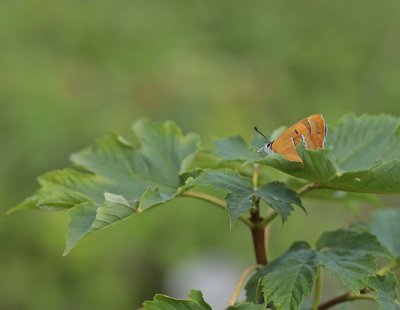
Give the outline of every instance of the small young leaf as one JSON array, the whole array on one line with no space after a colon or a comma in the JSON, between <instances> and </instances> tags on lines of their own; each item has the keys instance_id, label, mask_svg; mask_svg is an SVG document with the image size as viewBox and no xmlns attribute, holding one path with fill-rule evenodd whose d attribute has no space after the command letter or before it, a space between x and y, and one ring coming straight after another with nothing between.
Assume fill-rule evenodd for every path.
<instances>
[{"instance_id":1,"label":"small young leaf","mask_svg":"<svg viewBox=\"0 0 400 310\"><path fill-rule=\"evenodd\" d=\"M228 193L226 197L227 201L229 216L230 214L231 224L234 224L241 215L248 210L253 207L252 197L253 193L253 186L250 178L244 177L234 171L224 169L226 170L207 170L194 180L194 185L204 185L214 187L214 188L226 190Z\"/></svg>"},{"instance_id":2,"label":"small young leaf","mask_svg":"<svg viewBox=\"0 0 400 310\"><path fill-rule=\"evenodd\" d=\"M369 226L371 233L375 235L382 244L389 250L392 255L396 257L400 257L400 218L400 209L385 209L377 211L373 214L372 222Z\"/></svg>"},{"instance_id":3,"label":"small young leaf","mask_svg":"<svg viewBox=\"0 0 400 310\"><path fill-rule=\"evenodd\" d=\"M398 284L395 274L390 272L382 276L381 275L377 275L368 279L367 286L376 292L376 300L379 302L381 310L400 310L400 304L398 292L397 288Z\"/></svg>"},{"instance_id":4,"label":"small young leaf","mask_svg":"<svg viewBox=\"0 0 400 310\"><path fill-rule=\"evenodd\" d=\"M228 208L228 212L231 219L231 224L234 224L239 217L253 206L252 196L258 196L279 213L282 219L282 222L284 222L293 209L292 204L295 204L304 209L299 198L294 191L285 187L284 183L275 182L263 185L256 191L254 191L251 179L247 177L244 177L234 171L225 169L226 170L207 170L194 180L194 185L206 185L214 187L214 188L226 190L228 193L226 197Z\"/></svg>"},{"instance_id":5,"label":"small young leaf","mask_svg":"<svg viewBox=\"0 0 400 310\"><path fill-rule=\"evenodd\" d=\"M139 146L131 145L116 134L109 134L98 140L95 146L75 154L71 157L75 169L70 168L48 173L39 178L40 188L35 195L25 201L14 209L24 209L28 208L39 209L60 208L69 209L70 220L68 227L67 245L64 254L68 253L78 241L86 235L115 223L157 204L163 203L173 198L184 188L180 176L184 173L199 148L199 139L197 135L191 134L184 136L176 125L170 122L162 124L156 124L145 120L141 120L135 123L133 127Z\"/></svg>"},{"instance_id":6,"label":"small young leaf","mask_svg":"<svg viewBox=\"0 0 400 310\"><path fill-rule=\"evenodd\" d=\"M266 303L273 301L274 305L277 309L297 309L305 296L307 296L311 294L316 277L317 267L318 263L316 259L315 253L306 242L295 242L287 252L261 269L250 279L246 285L246 290L247 300L252 301L256 301L257 295L257 288L259 284L263 287L261 289Z\"/></svg>"},{"instance_id":7,"label":"small young leaf","mask_svg":"<svg viewBox=\"0 0 400 310\"><path fill-rule=\"evenodd\" d=\"M388 253L377 240L376 237L367 233L361 233L348 230L341 229L324 233L317 242L317 255L319 263L329 270L335 276L342 280L354 293L358 294L368 278L375 272L376 267L375 256L383 256L388 257Z\"/></svg>"},{"instance_id":8,"label":"small young leaf","mask_svg":"<svg viewBox=\"0 0 400 310\"><path fill-rule=\"evenodd\" d=\"M294 191L286 187L284 183L276 182L271 183L262 185L258 191L258 196L276 211L281 216L282 222L286 221L288 217L293 209L292 205L294 204L300 207L305 211L300 199Z\"/></svg>"},{"instance_id":9,"label":"small young leaf","mask_svg":"<svg viewBox=\"0 0 400 310\"><path fill-rule=\"evenodd\" d=\"M212 310L210 306L204 301L202 294L200 291L193 290L188 293L189 300L183 300L172 298L162 294L156 294L153 301L147 301L143 303L143 310L159 310L163 309L168 310Z\"/></svg>"},{"instance_id":10,"label":"small young leaf","mask_svg":"<svg viewBox=\"0 0 400 310\"><path fill-rule=\"evenodd\" d=\"M219 139L214 142L215 146L215 153L222 158L226 160L245 160L250 157L251 153L248 148L246 142L239 136L233 136L223 139Z\"/></svg>"}]
</instances>

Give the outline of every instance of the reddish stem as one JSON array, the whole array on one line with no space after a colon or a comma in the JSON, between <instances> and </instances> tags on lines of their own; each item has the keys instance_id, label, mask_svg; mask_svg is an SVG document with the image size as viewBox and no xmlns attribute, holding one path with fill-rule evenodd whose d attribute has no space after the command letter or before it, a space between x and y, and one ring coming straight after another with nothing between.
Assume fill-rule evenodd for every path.
<instances>
[{"instance_id":1,"label":"reddish stem","mask_svg":"<svg viewBox=\"0 0 400 310\"><path fill-rule=\"evenodd\" d=\"M251 221L254 225L251 230L256 259L257 264L264 265L268 263L266 252L265 241L264 228L260 228L257 224L263 220L260 216L258 208L257 210L251 213L250 221L251 219Z\"/></svg>"},{"instance_id":2,"label":"reddish stem","mask_svg":"<svg viewBox=\"0 0 400 310\"><path fill-rule=\"evenodd\" d=\"M347 293L340 295L320 305L319 304L318 310L325 310L330 308L331 307L344 302L349 301L351 300L350 293L351 292L347 292ZM364 288L360 290L360 294L364 294L368 293L369 290L366 288Z\"/></svg>"},{"instance_id":3,"label":"reddish stem","mask_svg":"<svg viewBox=\"0 0 400 310\"><path fill-rule=\"evenodd\" d=\"M318 305L318 310L324 310L329 308L340 303L346 302L348 300L349 294L350 293L346 293L344 294L343 294L322 304L319 307Z\"/></svg>"}]
</instances>

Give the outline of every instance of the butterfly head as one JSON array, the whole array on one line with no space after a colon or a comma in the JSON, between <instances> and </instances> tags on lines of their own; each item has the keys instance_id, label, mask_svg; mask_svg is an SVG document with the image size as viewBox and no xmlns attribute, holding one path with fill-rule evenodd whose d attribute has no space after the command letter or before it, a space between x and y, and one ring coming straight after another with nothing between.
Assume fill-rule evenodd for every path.
<instances>
[{"instance_id":1,"label":"butterfly head","mask_svg":"<svg viewBox=\"0 0 400 310\"><path fill-rule=\"evenodd\" d=\"M267 155L272 155L274 153L272 149L272 147L273 141L267 141L264 145L262 149Z\"/></svg>"},{"instance_id":2,"label":"butterfly head","mask_svg":"<svg viewBox=\"0 0 400 310\"><path fill-rule=\"evenodd\" d=\"M255 131L261 135L266 139L264 146L259 149L258 152L264 151L267 155L270 155L274 153L272 149L272 147L273 141L269 141L267 137L261 132L259 131L257 127L254 127Z\"/></svg>"}]
</instances>

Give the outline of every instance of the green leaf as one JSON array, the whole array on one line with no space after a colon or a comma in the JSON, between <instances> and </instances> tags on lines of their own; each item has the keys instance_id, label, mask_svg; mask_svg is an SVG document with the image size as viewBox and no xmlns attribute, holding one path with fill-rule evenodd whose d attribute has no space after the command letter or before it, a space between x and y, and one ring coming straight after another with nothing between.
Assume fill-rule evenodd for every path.
<instances>
[{"instance_id":1,"label":"green leaf","mask_svg":"<svg viewBox=\"0 0 400 310\"><path fill-rule=\"evenodd\" d=\"M247 303L237 304L238 305L228 307L227 310L264 310L266 309L264 305L258 304L257 304L250 302L251 303Z\"/></svg>"},{"instance_id":2,"label":"green leaf","mask_svg":"<svg viewBox=\"0 0 400 310\"><path fill-rule=\"evenodd\" d=\"M193 290L188 293L189 300L184 300L176 299L160 294L156 294L153 301L147 301L143 303L143 308L141 309L148 310L212 310L210 306L204 301L202 294L200 291Z\"/></svg>"},{"instance_id":3,"label":"green leaf","mask_svg":"<svg viewBox=\"0 0 400 310\"><path fill-rule=\"evenodd\" d=\"M327 250L344 251L351 250L356 251L361 255L372 254L370 255L385 257L389 257L387 252L378 241L375 236L368 233L355 231L344 229L338 229L338 230L326 232L322 234L318 240L316 245L318 249L323 250Z\"/></svg>"},{"instance_id":4,"label":"green leaf","mask_svg":"<svg viewBox=\"0 0 400 310\"><path fill-rule=\"evenodd\" d=\"M389 250L392 255L396 257L400 257L400 224L400 209L385 209L374 212L372 220L369 226L370 232L375 235L382 244Z\"/></svg>"},{"instance_id":5,"label":"green leaf","mask_svg":"<svg viewBox=\"0 0 400 310\"><path fill-rule=\"evenodd\" d=\"M185 173L199 146L199 139L197 135L191 134L183 136L180 129L171 122L156 124L142 119L134 124L133 129L138 145L131 145L116 134L109 134L98 140L95 146L84 150L70 157L75 167L48 173L39 178L41 188L32 196L17 206L14 210L30 208L37 209L67 209L70 220L68 226L67 244L64 254L68 253L81 238L97 230L119 222L131 216L142 212L155 205L163 203L173 198L189 185L183 184L180 175Z\"/></svg>"},{"instance_id":6,"label":"green leaf","mask_svg":"<svg viewBox=\"0 0 400 310\"><path fill-rule=\"evenodd\" d=\"M196 301L198 303L204 307L204 309L209 309L211 310L211 308L205 301L203 297L203 295L201 291L197 290L190 290L188 294L189 299Z\"/></svg>"},{"instance_id":7,"label":"green leaf","mask_svg":"<svg viewBox=\"0 0 400 310\"><path fill-rule=\"evenodd\" d=\"M329 270L335 276L342 280L354 293L358 294L361 288L363 288L366 281L375 271L376 267L375 256L381 256L388 257L388 253L373 235L364 232L362 233L349 230L339 229L339 230L323 233L317 242L317 246L318 250L317 255L319 263Z\"/></svg>"},{"instance_id":8,"label":"green leaf","mask_svg":"<svg viewBox=\"0 0 400 310\"><path fill-rule=\"evenodd\" d=\"M304 209L296 193L290 189L286 188L284 184L279 182L274 182L262 185L257 191L254 191L252 182L250 178L241 176L241 175L231 170L226 169L222 170L207 170L194 180L194 185L201 185L210 186L215 188L224 190L228 193L226 197L228 209L227 210L231 219L231 224L234 224L239 217L254 206L253 203L253 196L259 197L280 214L283 223L285 221L293 209L292 205L294 204L299 206Z\"/></svg>"},{"instance_id":9,"label":"green leaf","mask_svg":"<svg viewBox=\"0 0 400 310\"><path fill-rule=\"evenodd\" d=\"M400 182L398 178L400 171L400 150L399 119L388 115L355 117L352 113L342 118L333 133L328 133L330 141L327 145L325 150L306 150L302 143L298 144L296 149L303 161L302 163L288 161L278 154L254 160L257 162L261 162L294 176L308 180L328 188L346 191L370 193L400 193Z\"/></svg>"},{"instance_id":10,"label":"green leaf","mask_svg":"<svg viewBox=\"0 0 400 310\"><path fill-rule=\"evenodd\" d=\"M205 170L199 177L194 180L194 185L199 185L210 186L215 188L224 190L228 193L226 197L228 209L227 210L231 220L232 226L240 216L248 210L253 207L252 197L253 195L253 188L251 178L244 177L234 171L225 169L226 170Z\"/></svg>"},{"instance_id":11,"label":"green leaf","mask_svg":"<svg viewBox=\"0 0 400 310\"><path fill-rule=\"evenodd\" d=\"M261 285L265 303L273 301L277 310L282 309L298 309L304 297L311 294L317 273L317 267L318 263L316 259L315 253L306 242L295 242L287 252L261 269L250 279L246 285L246 290L247 300L251 301L255 301L257 297L257 288L259 284Z\"/></svg>"},{"instance_id":12,"label":"green leaf","mask_svg":"<svg viewBox=\"0 0 400 310\"><path fill-rule=\"evenodd\" d=\"M379 302L381 310L400 310L400 304L398 292L397 288L398 284L395 274L390 272L382 276L378 275L370 278L367 283L368 287L376 292L376 300Z\"/></svg>"},{"instance_id":13,"label":"green leaf","mask_svg":"<svg viewBox=\"0 0 400 310\"><path fill-rule=\"evenodd\" d=\"M214 142L215 146L215 153L222 158L226 160L245 160L250 157L251 153L249 150L247 145L243 138L239 136L234 136L223 139L219 139Z\"/></svg>"},{"instance_id":14,"label":"green leaf","mask_svg":"<svg viewBox=\"0 0 400 310\"><path fill-rule=\"evenodd\" d=\"M294 204L300 207L305 211L300 199L294 191L290 189L286 188L284 183L276 182L271 183L262 185L258 191L258 196L276 211L281 216L282 222L286 221L293 209L292 205Z\"/></svg>"}]
</instances>

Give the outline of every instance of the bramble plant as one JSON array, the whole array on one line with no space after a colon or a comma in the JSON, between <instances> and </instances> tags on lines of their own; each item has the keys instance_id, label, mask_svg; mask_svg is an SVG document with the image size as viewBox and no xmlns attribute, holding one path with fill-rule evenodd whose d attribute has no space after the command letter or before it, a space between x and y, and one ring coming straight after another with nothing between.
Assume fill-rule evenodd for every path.
<instances>
[{"instance_id":1,"label":"bramble plant","mask_svg":"<svg viewBox=\"0 0 400 310\"><path fill-rule=\"evenodd\" d=\"M198 134L183 135L180 129L172 122L158 124L145 120L137 121L132 128L137 139L133 145L112 132L98 140L95 145L72 156L72 167L47 173L39 178L40 190L10 211L29 209L42 210L67 210L69 218L65 255L84 237L98 230L144 212L180 196L203 200L225 209L229 215L231 225L241 222L249 227L253 238L256 264L245 269L232 296L228 309L328 309L340 303L364 299L378 302L381 309L400 309L395 271L400 263L400 209L381 209L374 213L370 222L323 233L315 244L300 241L293 243L289 249L275 260L269 262L265 244L265 232L272 221L279 217L283 223L287 221L294 208L306 209L302 200L312 191L325 190L324 199L336 199L334 195L326 195L326 190L358 193L375 194L400 194L400 119L386 115L357 117L349 113L333 128L329 128L325 149L310 151L301 142L296 148L302 162L291 162L276 154L266 156L255 151L265 142L257 136L250 146L239 136L218 140L213 150L201 149ZM205 310L211 308L204 300L200 291L191 290L187 300L180 300L159 294L151 301L144 302L143 309L184 309ZM321 302L321 269L325 269L344 283L349 292ZM271 167L287 174L286 183L271 180ZM207 193L207 186L226 191L224 199ZM245 285L247 302L237 304L236 298Z\"/></svg>"}]
</instances>

